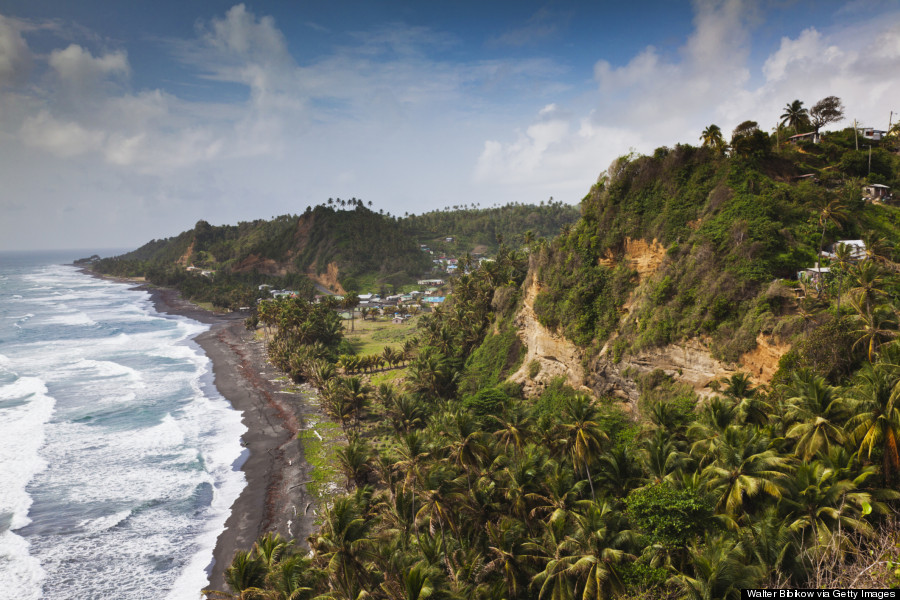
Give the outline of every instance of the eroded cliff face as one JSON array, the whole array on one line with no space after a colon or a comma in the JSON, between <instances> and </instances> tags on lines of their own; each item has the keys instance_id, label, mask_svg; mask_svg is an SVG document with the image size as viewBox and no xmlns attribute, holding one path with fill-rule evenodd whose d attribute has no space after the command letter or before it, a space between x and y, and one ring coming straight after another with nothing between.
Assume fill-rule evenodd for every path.
<instances>
[{"instance_id":1,"label":"eroded cliff face","mask_svg":"<svg viewBox=\"0 0 900 600\"><path fill-rule=\"evenodd\" d=\"M614 361L610 351L612 344L608 343L584 368L584 351L561 335L547 329L539 323L533 309L534 300L541 288L532 271L526 280L526 292L523 305L515 322L521 339L528 349L522 367L510 377L511 381L523 384L526 395L536 395L555 377L563 375L575 389L589 390L596 395L615 396L631 402L638 400L638 391L635 379L638 375L659 369L672 376L675 380L690 385L700 397L711 395L714 391L708 386L711 382L742 372L748 373L756 384L768 384L777 369L779 359L790 349L790 345L778 343L761 334L757 339L757 348L743 355L736 364L725 363L712 357L707 342L699 337L623 357L618 363ZM626 303L622 318L627 318L627 310L642 291L642 287L662 264L665 258L665 248L655 240L651 242L628 239L623 259L638 272L639 285ZM534 361L540 363L540 371L533 379L528 376L530 364ZM614 266L614 259L609 257L603 260Z\"/></svg>"},{"instance_id":2,"label":"eroded cliff face","mask_svg":"<svg viewBox=\"0 0 900 600\"><path fill-rule=\"evenodd\" d=\"M307 276L313 281L337 294L342 295L346 294L346 292L340 283L338 279L339 270L336 262L330 262L324 272L320 273L316 273L314 269L310 268L307 272Z\"/></svg>"},{"instance_id":3,"label":"eroded cliff face","mask_svg":"<svg viewBox=\"0 0 900 600\"><path fill-rule=\"evenodd\" d=\"M562 376L576 389L590 390L584 386L585 374L582 364L582 351L571 342L561 335L553 332L540 324L534 311L534 301L541 288L532 271L525 280L526 292L522 308L516 318L515 323L520 338L527 348L527 353L520 369L510 376L509 380L516 383L522 383L526 394L530 396L539 394L554 378ZM541 366L537 374L534 378L529 376L530 365L535 361Z\"/></svg>"}]
</instances>

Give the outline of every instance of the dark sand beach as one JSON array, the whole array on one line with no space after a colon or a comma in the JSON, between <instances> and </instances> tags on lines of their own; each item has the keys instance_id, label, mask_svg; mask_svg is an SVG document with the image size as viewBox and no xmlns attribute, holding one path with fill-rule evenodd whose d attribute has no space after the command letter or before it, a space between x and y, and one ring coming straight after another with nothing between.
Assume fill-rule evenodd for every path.
<instances>
[{"instance_id":1,"label":"dark sand beach","mask_svg":"<svg viewBox=\"0 0 900 600\"><path fill-rule=\"evenodd\" d=\"M233 506L225 528L218 538L211 567L209 590L225 590L224 571L238 550L249 550L259 536L270 531L297 539L302 545L313 530L315 505L305 489L309 471L297 434L301 430L306 396L315 392L309 390L298 393L285 390L291 384L267 360L264 344L245 328L242 315L212 313L182 299L176 290L138 285L137 289L147 289L158 312L187 317L210 325L210 329L194 338L212 362L215 386L236 410L242 411L242 421L247 428L241 442L250 453L241 468L248 482Z\"/></svg>"}]
</instances>

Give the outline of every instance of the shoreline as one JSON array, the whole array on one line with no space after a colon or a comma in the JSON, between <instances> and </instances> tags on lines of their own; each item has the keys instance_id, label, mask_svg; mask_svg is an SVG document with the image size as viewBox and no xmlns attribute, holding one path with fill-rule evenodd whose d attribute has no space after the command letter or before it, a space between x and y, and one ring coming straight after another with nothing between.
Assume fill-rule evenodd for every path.
<instances>
[{"instance_id":1,"label":"shoreline","mask_svg":"<svg viewBox=\"0 0 900 600\"><path fill-rule=\"evenodd\" d=\"M234 313L219 314L210 312L183 299L177 290L156 287L122 278L103 277L84 268L86 274L131 285L150 294L150 300L157 312L166 315L182 316L210 325L209 329L193 338L210 360L214 386L235 410L242 411L241 421L248 430L241 436L241 444L250 452L239 469L245 474L246 484L232 505L223 531L219 534L207 571L209 578L208 590L225 591L224 571L237 551L250 549L259 536L271 531L305 545L314 528L315 500L308 495L305 484L309 479L310 468L306 461L298 434L303 428L303 410L309 410L305 397L307 392L291 392L283 389L292 383L267 360L264 344L245 328L242 315Z\"/></svg>"}]
</instances>

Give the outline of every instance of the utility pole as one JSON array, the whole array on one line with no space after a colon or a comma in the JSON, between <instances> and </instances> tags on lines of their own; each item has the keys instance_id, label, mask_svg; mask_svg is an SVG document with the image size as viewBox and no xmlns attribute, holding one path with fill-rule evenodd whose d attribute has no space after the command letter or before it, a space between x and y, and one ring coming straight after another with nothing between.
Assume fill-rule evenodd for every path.
<instances>
[{"instance_id":1,"label":"utility pole","mask_svg":"<svg viewBox=\"0 0 900 600\"><path fill-rule=\"evenodd\" d=\"M859 151L858 134L857 121L858 120L854 119L854 133L855 137L856 151Z\"/></svg>"}]
</instances>

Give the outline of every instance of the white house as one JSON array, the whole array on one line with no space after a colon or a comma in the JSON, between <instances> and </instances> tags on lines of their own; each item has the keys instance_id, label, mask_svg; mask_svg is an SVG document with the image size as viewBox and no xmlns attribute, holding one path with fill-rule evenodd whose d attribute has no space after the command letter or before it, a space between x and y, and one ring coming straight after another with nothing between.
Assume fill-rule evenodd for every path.
<instances>
[{"instance_id":1,"label":"white house","mask_svg":"<svg viewBox=\"0 0 900 600\"><path fill-rule=\"evenodd\" d=\"M887 131L883 130L879 130L871 128L860 127L856 129L863 138L875 141L880 141L887 135Z\"/></svg>"},{"instance_id":2,"label":"white house","mask_svg":"<svg viewBox=\"0 0 900 600\"><path fill-rule=\"evenodd\" d=\"M855 261L864 260L866 257L866 247L863 240L840 240L829 246L827 251L823 251L821 254L824 258L835 259L838 246L842 244L848 247L850 251L850 260Z\"/></svg>"}]
</instances>

